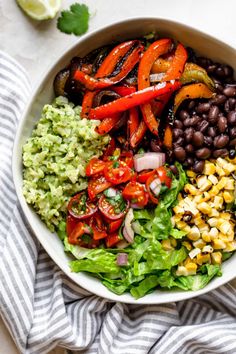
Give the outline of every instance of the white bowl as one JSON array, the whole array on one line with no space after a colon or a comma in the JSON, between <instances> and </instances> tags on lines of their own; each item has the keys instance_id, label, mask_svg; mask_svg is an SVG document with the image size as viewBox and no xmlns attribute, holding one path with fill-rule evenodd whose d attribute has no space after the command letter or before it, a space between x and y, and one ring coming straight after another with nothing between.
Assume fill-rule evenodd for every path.
<instances>
[{"instance_id":1,"label":"white bowl","mask_svg":"<svg viewBox=\"0 0 236 354\"><path fill-rule=\"evenodd\" d=\"M195 292L191 291L168 291L158 290L136 301L130 294L126 294L119 296L111 292L98 280L84 273L71 273L69 266L69 258L63 250L63 245L57 236L49 232L45 225L34 211L26 202L22 192L22 146L30 135L36 123L40 117L43 105L51 102L54 96L52 83L56 73L66 65L74 55L78 55L83 56L92 50L96 48L114 41L136 38L156 30L162 36L167 36L177 39L186 45L191 47L199 54L213 59L216 61L228 63L236 70L236 50L222 42L208 35L197 30L173 21L155 18L134 18L108 26L84 36L53 64L49 70L43 75L40 83L36 89L32 94L26 109L20 122L15 140L13 155L13 176L17 195L24 213L33 231L40 242L50 256L69 278L85 289L99 296L115 301L139 304L158 304L183 300L203 294L210 291L231 280L236 276L236 257L234 256L223 264L223 273L222 277L216 277L203 289Z\"/></svg>"}]
</instances>

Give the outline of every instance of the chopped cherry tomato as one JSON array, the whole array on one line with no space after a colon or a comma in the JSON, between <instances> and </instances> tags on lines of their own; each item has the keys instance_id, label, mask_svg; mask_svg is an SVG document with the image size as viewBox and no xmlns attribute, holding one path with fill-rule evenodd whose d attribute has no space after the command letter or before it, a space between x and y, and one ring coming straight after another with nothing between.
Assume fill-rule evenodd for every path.
<instances>
[{"instance_id":1,"label":"chopped cherry tomato","mask_svg":"<svg viewBox=\"0 0 236 354\"><path fill-rule=\"evenodd\" d=\"M66 232L68 236L69 236L78 223L78 219L77 219L70 215L68 215L66 219Z\"/></svg>"},{"instance_id":2,"label":"chopped cherry tomato","mask_svg":"<svg viewBox=\"0 0 236 354\"><path fill-rule=\"evenodd\" d=\"M119 229L123 222L123 218L113 221L108 221L108 229L109 233L113 233Z\"/></svg>"},{"instance_id":3,"label":"chopped cherry tomato","mask_svg":"<svg viewBox=\"0 0 236 354\"><path fill-rule=\"evenodd\" d=\"M130 151L125 151L121 152L121 154L119 158L119 160L125 162L125 163L128 167L133 168L134 164L133 153Z\"/></svg>"},{"instance_id":4,"label":"chopped cherry tomato","mask_svg":"<svg viewBox=\"0 0 236 354\"><path fill-rule=\"evenodd\" d=\"M128 200L133 204L138 207L144 207L148 202L148 195L143 185L137 182L133 181L132 181L127 184L122 193L123 197L127 200Z\"/></svg>"},{"instance_id":5,"label":"chopped cherry tomato","mask_svg":"<svg viewBox=\"0 0 236 354\"><path fill-rule=\"evenodd\" d=\"M111 234L107 237L106 242L106 246L110 248L111 247L112 247L118 243L122 238L120 237L118 233L115 233Z\"/></svg>"},{"instance_id":6,"label":"chopped cherry tomato","mask_svg":"<svg viewBox=\"0 0 236 354\"><path fill-rule=\"evenodd\" d=\"M144 183L145 184L147 180L151 175L155 174L155 171L153 170L145 170L141 172L140 172L137 177L137 181L141 183Z\"/></svg>"},{"instance_id":7,"label":"chopped cherry tomato","mask_svg":"<svg viewBox=\"0 0 236 354\"><path fill-rule=\"evenodd\" d=\"M125 162L121 161L115 161L108 163L104 170L105 179L115 185L119 184L124 183L130 180L132 176L132 170L127 166Z\"/></svg>"},{"instance_id":8,"label":"chopped cherry tomato","mask_svg":"<svg viewBox=\"0 0 236 354\"><path fill-rule=\"evenodd\" d=\"M169 172L167 168L163 166L160 167L156 169L156 170L159 178L161 182L162 183L164 183L169 189L171 186L172 180L170 176L168 175L168 171Z\"/></svg>"},{"instance_id":9,"label":"chopped cherry tomato","mask_svg":"<svg viewBox=\"0 0 236 354\"><path fill-rule=\"evenodd\" d=\"M82 235L86 234L90 235L91 233L91 231L89 227L83 222L78 222L71 232L70 233L68 237L68 239L69 243L74 244L79 244L80 242L79 238L80 239Z\"/></svg>"},{"instance_id":10,"label":"chopped cherry tomato","mask_svg":"<svg viewBox=\"0 0 236 354\"><path fill-rule=\"evenodd\" d=\"M100 176L100 177L90 179L88 185L88 194L90 199L93 200L96 198L97 194L98 194L109 188L112 184L106 180L104 176Z\"/></svg>"},{"instance_id":11,"label":"chopped cherry tomato","mask_svg":"<svg viewBox=\"0 0 236 354\"><path fill-rule=\"evenodd\" d=\"M117 192L117 196L112 198L108 198L103 195L100 198L98 203L98 207L100 211L105 217L107 219L112 220L116 220L122 218L125 214L128 208L128 203L124 201L121 194Z\"/></svg>"},{"instance_id":12,"label":"chopped cherry tomato","mask_svg":"<svg viewBox=\"0 0 236 354\"><path fill-rule=\"evenodd\" d=\"M107 234L104 223L103 224L102 216L101 214L97 212L91 219L90 221L90 225L92 229L93 233L93 239L95 240L99 240L107 237Z\"/></svg>"},{"instance_id":13,"label":"chopped cherry tomato","mask_svg":"<svg viewBox=\"0 0 236 354\"><path fill-rule=\"evenodd\" d=\"M86 219L90 217L97 211L97 207L95 204L88 200L86 193L82 192L81 192L70 199L69 203L67 208L70 215L79 220L81 220Z\"/></svg>"},{"instance_id":14,"label":"chopped cherry tomato","mask_svg":"<svg viewBox=\"0 0 236 354\"><path fill-rule=\"evenodd\" d=\"M156 174L158 173L155 173L151 175L150 176L147 180L146 183L146 188L148 193L151 200L154 204L158 204L159 201L157 197L155 196L150 187L151 183L155 180L159 178L160 177ZM161 185L161 180L160 183Z\"/></svg>"},{"instance_id":15,"label":"chopped cherry tomato","mask_svg":"<svg viewBox=\"0 0 236 354\"><path fill-rule=\"evenodd\" d=\"M103 172L104 169L106 164L105 162L95 157L89 161L89 162L86 167L86 176L88 176L89 177L99 173Z\"/></svg>"}]
</instances>

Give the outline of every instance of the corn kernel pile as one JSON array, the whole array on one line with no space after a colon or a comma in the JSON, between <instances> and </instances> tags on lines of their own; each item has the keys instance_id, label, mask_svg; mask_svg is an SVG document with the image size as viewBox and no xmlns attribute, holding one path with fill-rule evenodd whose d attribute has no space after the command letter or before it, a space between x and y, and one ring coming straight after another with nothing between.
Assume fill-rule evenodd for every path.
<instances>
[{"instance_id":1,"label":"corn kernel pile","mask_svg":"<svg viewBox=\"0 0 236 354\"><path fill-rule=\"evenodd\" d=\"M198 267L205 263L221 264L222 260L222 252L231 252L236 250L235 229L235 218L233 214L226 210L226 204L234 203L235 197L235 181L233 174L236 170L236 158L232 160L218 158L217 160L211 161L206 161L203 173L198 175L191 171L186 171L191 183L185 185L184 192L188 195L184 198L180 192L178 199L178 203L173 209L174 214L172 220L175 227L186 232L186 237L182 244L186 247L189 252L188 258L178 267L176 275L192 275L196 274Z\"/></svg>"}]
</instances>

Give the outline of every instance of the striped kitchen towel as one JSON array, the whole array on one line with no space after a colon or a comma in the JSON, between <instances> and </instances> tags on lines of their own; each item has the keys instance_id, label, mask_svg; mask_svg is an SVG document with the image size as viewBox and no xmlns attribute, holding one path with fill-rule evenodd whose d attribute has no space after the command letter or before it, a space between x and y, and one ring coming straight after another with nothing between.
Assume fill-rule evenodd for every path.
<instances>
[{"instance_id":1,"label":"striped kitchen towel","mask_svg":"<svg viewBox=\"0 0 236 354\"><path fill-rule=\"evenodd\" d=\"M18 122L30 91L30 86L25 72L12 58L0 52L0 312L21 353L34 354L42 354L57 346L62 346L75 353L124 354L169 354L173 353L200 354L236 353L236 288L232 284L228 284L206 295L187 301L162 305L139 306L111 302L88 293L69 280L47 255L35 238L25 220L17 200L12 179L11 164L11 157L14 137Z\"/></svg>"}]
</instances>

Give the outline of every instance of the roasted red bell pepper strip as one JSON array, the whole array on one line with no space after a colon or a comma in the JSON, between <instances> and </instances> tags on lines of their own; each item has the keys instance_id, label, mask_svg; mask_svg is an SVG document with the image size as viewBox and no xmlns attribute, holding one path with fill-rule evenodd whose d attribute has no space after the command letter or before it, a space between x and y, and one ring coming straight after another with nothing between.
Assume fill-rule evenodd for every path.
<instances>
[{"instance_id":1,"label":"roasted red bell pepper strip","mask_svg":"<svg viewBox=\"0 0 236 354\"><path fill-rule=\"evenodd\" d=\"M179 90L175 97L174 103L174 107L173 111L175 114L177 110L182 102L186 99L206 98L207 99L211 98L214 96L214 92L211 91L206 85L201 83L197 83L197 84L186 85Z\"/></svg>"},{"instance_id":2,"label":"roasted red bell pepper strip","mask_svg":"<svg viewBox=\"0 0 236 354\"><path fill-rule=\"evenodd\" d=\"M184 46L180 43L177 46L174 57L169 68L163 77L161 81L164 82L164 81L168 81L180 78L183 72L186 61L187 61L188 55L187 51Z\"/></svg>"},{"instance_id":3,"label":"roasted red bell pepper strip","mask_svg":"<svg viewBox=\"0 0 236 354\"><path fill-rule=\"evenodd\" d=\"M107 133L118 123L121 118L121 114L119 113L116 114L111 117L107 118L106 118L101 122L99 126L95 129L98 134L103 135Z\"/></svg>"},{"instance_id":4,"label":"roasted red bell pepper strip","mask_svg":"<svg viewBox=\"0 0 236 354\"><path fill-rule=\"evenodd\" d=\"M138 128L133 134L130 138L130 145L133 149L134 148L139 145L139 144L142 140L143 139L145 134L147 130L147 127L144 121L142 119L141 122L139 124Z\"/></svg>"},{"instance_id":5,"label":"roasted red bell pepper strip","mask_svg":"<svg viewBox=\"0 0 236 354\"><path fill-rule=\"evenodd\" d=\"M212 79L208 76L207 71L203 68L194 63L186 63L184 69L183 73L180 79L181 83L183 84L187 84L195 82L200 82L206 84L210 90L214 91L215 89L215 85Z\"/></svg>"},{"instance_id":6,"label":"roasted red bell pepper strip","mask_svg":"<svg viewBox=\"0 0 236 354\"><path fill-rule=\"evenodd\" d=\"M163 141L163 145L168 149L171 149L172 147L173 138L172 135L172 128L169 123L168 123L165 128Z\"/></svg>"},{"instance_id":7,"label":"roasted red bell pepper strip","mask_svg":"<svg viewBox=\"0 0 236 354\"><path fill-rule=\"evenodd\" d=\"M133 135L138 129L139 125L139 115L137 107L134 107L129 110L128 128L128 134L129 140Z\"/></svg>"},{"instance_id":8,"label":"roasted red bell pepper strip","mask_svg":"<svg viewBox=\"0 0 236 354\"><path fill-rule=\"evenodd\" d=\"M140 42L133 50L131 53L124 62L120 71L116 75L108 77L96 78L86 74L80 70L76 70L73 79L78 81L83 84L86 88L92 91L98 89L102 89L115 84L119 82L124 79L133 68L139 61L140 60L140 56L144 49L143 44L142 46Z\"/></svg>"},{"instance_id":9,"label":"roasted red bell pepper strip","mask_svg":"<svg viewBox=\"0 0 236 354\"><path fill-rule=\"evenodd\" d=\"M176 90L180 87L180 81L174 81L169 83L164 83L158 84L136 92L127 96L119 98L118 99L103 105L90 110L89 117L91 119L99 119L101 120L107 117L109 117L116 113L125 111L131 108L148 102L154 98L165 94L170 93Z\"/></svg>"},{"instance_id":10,"label":"roasted red bell pepper strip","mask_svg":"<svg viewBox=\"0 0 236 354\"><path fill-rule=\"evenodd\" d=\"M151 70L154 63L157 58L167 52L171 49L172 43L171 39L163 39L156 41L150 45L144 54L140 62L138 72L138 90L142 90L146 88L150 87L150 78L149 80ZM143 115L143 118L148 128L153 134L158 135L158 122L155 117L152 111L151 103L146 103L141 106L141 110Z\"/></svg>"},{"instance_id":11,"label":"roasted red bell pepper strip","mask_svg":"<svg viewBox=\"0 0 236 354\"><path fill-rule=\"evenodd\" d=\"M137 41L134 40L130 41L124 42L118 45L109 53L100 66L96 74L95 73L95 78L98 78L106 76L112 73L116 65L120 58L122 58L135 43ZM82 106L81 117L86 118L90 109L91 109L94 97L96 94L96 92L92 92L88 91L89 92L86 92L83 99Z\"/></svg>"},{"instance_id":12,"label":"roasted red bell pepper strip","mask_svg":"<svg viewBox=\"0 0 236 354\"><path fill-rule=\"evenodd\" d=\"M161 116L162 113L171 96L172 93L168 93L158 98L153 100L151 104L152 105L152 109L155 116Z\"/></svg>"},{"instance_id":13,"label":"roasted red bell pepper strip","mask_svg":"<svg viewBox=\"0 0 236 354\"><path fill-rule=\"evenodd\" d=\"M118 94L123 97L124 96L126 96L132 93L136 92L136 88L133 86L115 86L111 88L112 90Z\"/></svg>"}]
</instances>

